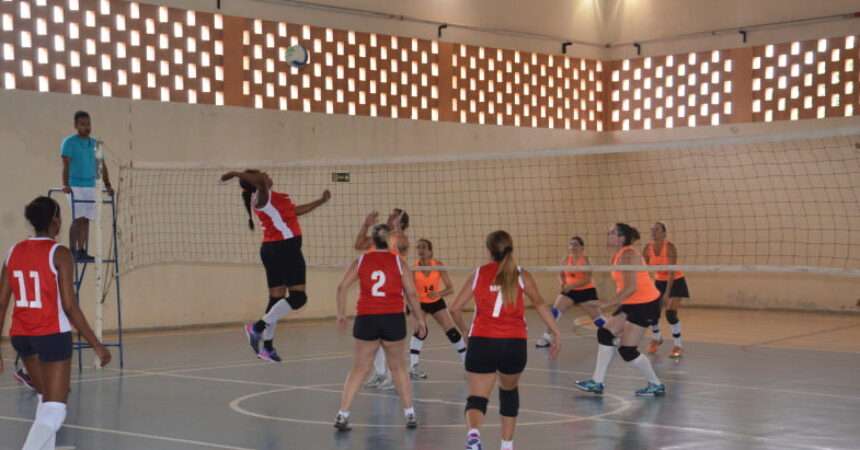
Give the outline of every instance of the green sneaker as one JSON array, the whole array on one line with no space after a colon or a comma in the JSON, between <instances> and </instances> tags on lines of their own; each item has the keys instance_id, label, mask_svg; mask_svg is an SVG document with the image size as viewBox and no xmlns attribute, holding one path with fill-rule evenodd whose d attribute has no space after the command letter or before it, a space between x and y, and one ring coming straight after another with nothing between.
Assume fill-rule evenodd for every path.
<instances>
[{"instance_id":1,"label":"green sneaker","mask_svg":"<svg viewBox=\"0 0 860 450\"><path fill-rule=\"evenodd\" d=\"M604 388L604 383L599 383L592 380L588 380L586 381L574 381L574 386L579 389L588 392L596 394L603 394Z\"/></svg>"},{"instance_id":2,"label":"green sneaker","mask_svg":"<svg viewBox=\"0 0 860 450\"><path fill-rule=\"evenodd\" d=\"M664 384L655 384L649 382L647 386L639 390L635 391L636 396L643 396L660 397L665 396L666 390Z\"/></svg>"}]
</instances>

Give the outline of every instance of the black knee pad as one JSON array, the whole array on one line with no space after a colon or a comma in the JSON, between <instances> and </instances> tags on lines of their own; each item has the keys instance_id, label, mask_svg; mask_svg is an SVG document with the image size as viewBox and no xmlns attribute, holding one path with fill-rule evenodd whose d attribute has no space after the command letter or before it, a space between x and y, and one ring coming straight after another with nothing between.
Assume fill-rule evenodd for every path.
<instances>
[{"instance_id":1,"label":"black knee pad","mask_svg":"<svg viewBox=\"0 0 860 450\"><path fill-rule=\"evenodd\" d=\"M597 329L597 339L599 344L607 346L614 346L613 341L615 337L612 333L604 327L602 327Z\"/></svg>"},{"instance_id":2,"label":"black knee pad","mask_svg":"<svg viewBox=\"0 0 860 450\"><path fill-rule=\"evenodd\" d=\"M289 296L286 300L287 302L293 310L299 309L307 303L307 296L305 291L297 290L289 290Z\"/></svg>"},{"instance_id":3,"label":"black knee pad","mask_svg":"<svg viewBox=\"0 0 860 450\"><path fill-rule=\"evenodd\" d=\"M450 341L451 343L455 343L461 340L462 336L459 331L455 328L452 328L447 331L446 330L446 335Z\"/></svg>"},{"instance_id":4,"label":"black knee pad","mask_svg":"<svg viewBox=\"0 0 860 450\"><path fill-rule=\"evenodd\" d=\"M283 298L280 297L269 297L268 305L267 306L265 310L267 314L275 304Z\"/></svg>"},{"instance_id":5,"label":"black knee pad","mask_svg":"<svg viewBox=\"0 0 860 450\"><path fill-rule=\"evenodd\" d=\"M465 411L472 409L478 410L485 415L486 413L488 403L488 399L484 397L472 396L468 396Z\"/></svg>"},{"instance_id":6,"label":"black knee pad","mask_svg":"<svg viewBox=\"0 0 860 450\"><path fill-rule=\"evenodd\" d=\"M633 361L635 359L641 354L635 346L620 346L618 351L623 360L627 362Z\"/></svg>"},{"instance_id":7,"label":"black knee pad","mask_svg":"<svg viewBox=\"0 0 860 450\"><path fill-rule=\"evenodd\" d=\"M504 390L500 388L499 389L500 415L507 417L517 417L519 408L519 398L518 387L511 390Z\"/></svg>"},{"instance_id":8,"label":"black knee pad","mask_svg":"<svg viewBox=\"0 0 860 450\"><path fill-rule=\"evenodd\" d=\"M665 311L665 315L667 320L670 324L677 324L679 321L678 317L677 310L668 309Z\"/></svg>"}]
</instances>

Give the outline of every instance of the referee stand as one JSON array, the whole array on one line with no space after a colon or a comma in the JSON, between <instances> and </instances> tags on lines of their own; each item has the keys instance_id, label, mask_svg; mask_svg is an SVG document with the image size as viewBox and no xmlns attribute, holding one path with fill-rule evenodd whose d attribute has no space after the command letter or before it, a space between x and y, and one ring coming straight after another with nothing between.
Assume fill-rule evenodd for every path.
<instances>
[{"instance_id":1,"label":"referee stand","mask_svg":"<svg viewBox=\"0 0 860 450\"><path fill-rule=\"evenodd\" d=\"M116 313L117 321L117 333L118 337L116 342L102 342L105 347L115 347L119 349L119 356L120 368L124 367L122 314L121 301L120 276L117 239L117 220L115 196L109 195L108 190L98 189L101 193L101 200L80 200L74 198L74 194L70 194L72 216L71 227L75 228L74 219L77 204L101 202L102 205L109 205L111 213L111 246L110 255L100 261L102 265L113 270L113 278L115 285ZM95 265L97 261L81 260L74 256L74 276L75 300L80 306L80 292L90 263ZM93 346L81 338L80 333L76 333L76 338L73 344L73 349L77 351L79 367L79 372L83 367L83 350ZM100 312L96 313L95 324L97 338L103 339L101 331L102 327L102 320ZM107 297L107 289L97 289L96 293L101 293L101 298L96 298L96 309L100 309ZM51 198L54 193L64 193L62 188L50 188L47 195ZM97 227L101 226L100 221L101 217L97 215L94 221ZM87 250L89 246L89 238L84 244L84 249ZM105 277L104 284L108 283L109 278ZM97 278L96 283L100 283Z\"/></svg>"}]
</instances>

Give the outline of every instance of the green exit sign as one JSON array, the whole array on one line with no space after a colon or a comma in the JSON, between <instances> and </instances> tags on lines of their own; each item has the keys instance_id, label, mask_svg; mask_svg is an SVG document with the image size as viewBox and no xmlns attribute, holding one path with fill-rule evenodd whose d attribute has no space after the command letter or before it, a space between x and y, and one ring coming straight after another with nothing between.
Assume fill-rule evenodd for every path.
<instances>
[{"instance_id":1,"label":"green exit sign","mask_svg":"<svg viewBox=\"0 0 860 450\"><path fill-rule=\"evenodd\" d=\"M349 182L350 180L350 174L348 173L332 173L332 182Z\"/></svg>"}]
</instances>

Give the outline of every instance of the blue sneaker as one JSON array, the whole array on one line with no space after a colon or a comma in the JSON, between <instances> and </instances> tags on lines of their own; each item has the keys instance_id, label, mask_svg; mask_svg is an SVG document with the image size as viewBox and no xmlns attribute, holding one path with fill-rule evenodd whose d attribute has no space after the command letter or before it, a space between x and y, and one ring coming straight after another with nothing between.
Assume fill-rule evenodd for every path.
<instances>
[{"instance_id":1,"label":"blue sneaker","mask_svg":"<svg viewBox=\"0 0 860 450\"><path fill-rule=\"evenodd\" d=\"M261 335L254 330L254 324L246 324L243 329L248 339L249 344L252 348L255 354L259 354L260 350L259 344L261 339Z\"/></svg>"},{"instance_id":2,"label":"blue sneaker","mask_svg":"<svg viewBox=\"0 0 860 450\"><path fill-rule=\"evenodd\" d=\"M585 381L574 381L574 386L579 389L588 392L602 395L604 390L604 383L599 383L592 380Z\"/></svg>"},{"instance_id":3,"label":"blue sneaker","mask_svg":"<svg viewBox=\"0 0 860 450\"><path fill-rule=\"evenodd\" d=\"M655 384L649 382L647 386L639 390L635 391L636 396L643 396L660 397L665 396L666 391L664 384Z\"/></svg>"},{"instance_id":4,"label":"blue sneaker","mask_svg":"<svg viewBox=\"0 0 860 450\"><path fill-rule=\"evenodd\" d=\"M482 445L479 434L469 434L467 438L466 450L482 450Z\"/></svg>"},{"instance_id":5,"label":"blue sneaker","mask_svg":"<svg viewBox=\"0 0 860 450\"><path fill-rule=\"evenodd\" d=\"M274 349L270 350L263 348L257 355L258 358L267 361L275 363L280 363L282 360Z\"/></svg>"}]
</instances>

